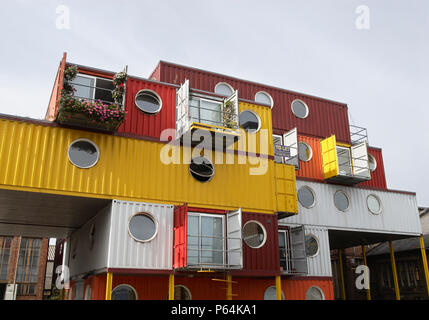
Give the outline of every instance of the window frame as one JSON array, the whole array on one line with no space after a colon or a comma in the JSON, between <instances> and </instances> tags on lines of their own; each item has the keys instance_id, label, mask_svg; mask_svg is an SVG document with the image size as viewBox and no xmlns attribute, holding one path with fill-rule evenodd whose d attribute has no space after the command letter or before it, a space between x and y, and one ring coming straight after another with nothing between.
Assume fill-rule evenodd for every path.
<instances>
[{"instance_id":1,"label":"window frame","mask_svg":"<svg viewBox=\"0 0 429 320\"><path fill-rule=\"evenodd\" d=\"M344 190L340 189L338 191L337 189L333 196L333 200L335 208L339 211L342 212L346 212L350 210L351 204L350 196ZM346 209L344 210L339 209L336 203L335 198L336 194L340 192L342 192L346 197L348 201L348 205Z\"/></svg>"},{"instance_id":2,"label":"window frame","mask_svg":"<svg viewBox=\"0 0 429 320\"><path fill-rule=\"evenodd\" d=\"M304 185L300 187L299 187L297 191L297 199L300 204L305 208L309 209L313 208L316 204L316 194L314 190L309 186L308 185ZM313 201L312 205L308 206L304 205L299 199L299 198L298 194L300 189L303 189L301 188L305 188L307 189L312 193L314 201Z\"/></svg>"},{"instance_id":3,"label":"window frame","mask_svg":"<svg viewBox=\"0 0 429 320\"><path fill-rule=\"evenodd\" d=\"M113 288L111 292L111 296L113 296L113 294L114 290L121 286L131 288L131 289L134 293L136 298L135 300L138 300L138 295L137 291L134 287L130 285L125 283L120 283L122 284L118 284L115 288ZM128 300L131 301L133 300Z\"/></svg>"},{"instance_id":4,"label":"window frame","mask_svg":"<svg viewBox=\"0 0 429 320\"><path fill-rule=\"evenodd\" d=\"M303 141L298 141L298 158L300 161L307 162L311 161L313 156L313 151L310 145L307 143ZM308 149L310 154L307 160L305 160L301 159L299 151L300 150L299 147L300 144L305 145Z\"/></svg>"},{"instance_id":5,"label":"window frame","mask_svg":"<svg viewBox=\"0 0 429 320\"><path fill-rule=\"evenodd\" d=\"M368 152L368 165L370 172L374 172L377 168L377 162L374 156ZM371 159L373 160L374 167L375 168L371 169L371 162L370 158Z\"/></svg>"},{"instance_id":6,"label":"window frame","mask_svg":"<svg viewBox=\"0 0 429 320\"><path fill-rule=\"evenodd\" d=\"M290 105L292 113L293 113L293 115L299 119L306 119L308 117L309 113L309 108L306 102L305 102L301 99L297 98L292 101ZM300 117L295 113L293 108L293 104L295 101L299 101L300 102L305 106L306 110L306 115L304 117Z\"/></svg>"},{"instance_id":7,"label":"window frame","mask_svg":"<svg viewBox=\"0 0 429 320\"><path fill-rule=\"evenodd\" d=\"M322 298L322 300L326 300L325 294L324 293L322 289L318 286L313 285L311 286L306 290L305 299L306 301L307 299L307 293L308 293L310 289L314 288L318 290L321 294Z\"/></svg>"},{"instance_id":8,"label":"window frame","mask_svg":"<svg viewBox=\"0 0 429 320\"><path fill-rule=\"evenodd\" d=\"M242 110L238 115L238 127L242 129L248 133L255 134L261 129L262 123L260 116L255 112L254 111L249 109L244 109L246 110ZM241 126L240 119L240 115L245 112L249 112L251 113L257 118L258 122L258 128L256 129L246 129Z\"/></svg>"},{"instance_id":9,"label":"window frame","mask_svg":"<svg viewBox=\"0 0 429 320\"><path fill-rule=\"evenodd\" d=\"M159 94L153 90L145 88L139 90L134 97L134 103L135 107L146 115L154 115L158 114L162 110L163 104L162 100ZM158 100L159 104L159 108L154 112L152 112L146 111L139 107L137 104L136 100L138 95L142 93L148 93L154 95L156 100Z\"/></svg>"},{"instance_id":10,"label":"window frame","mask_svg":"<svg viewBox=\"0 0 429 320\"><path fill-rule=\"evenodd\" d=\"M276 297L276 286L268 286L264 291L264 295L263 300L277 300ZM273 288L275 292L275 299L265 299L265 296L268 290L270 289ZM281 290L281 297L282 299L280 300L285 300L285 298L283 290Z\"/></svg>"},{"instance_id":11,"label":"window frame","mask_svg":"<svg viewBox=\"0 0 429 320\"><path fill-rule=\"evenodd\" d=\"M309 258L313 258L317 257L320 253L320 242L318 238L318 237L311 233L305 235L305 241L306 257ZM317 244L317 250L315 254L313 255L308 255L307 252L307 237L310 237L316 240Z\"/></svg>"},{"instance_id":12,"label":"window frame","mask_svg":"<svg viewBox=\"0 0 429 320\"><path fill-rule=\"evenodd\" d=\"M366 202L368 210L371 214L376 215L376 216L381 214L383 210L383 205L381 199L375 194L369 194L366 198ZM374 197L377 201L379 205L379 211L377 212L373 212L370 208L368 201L370 197Z\"/></svg>"},{"instance_id":13,"label":"window frame","mask_svg":"<svg viewBox=\"0 0 429 320\"><path fill-rule=\"evenodd\" d=\"M270 104L269 105L271 109L273 108L274 104L273 98L272 98L270 94L265 91L259 91L255 93L254 100L256 103L260 103L266 105L262 102L258 102L256 99L256 96L259 94L263 94L267 96L270 101Z\"/></svg>"},{"instance_id":14,"label":"window frame","mask_svg":"<svg viewBox=\"0 0 429 320\"><path fill-rule=\"evenodd\" d=\"M128 232L131 238L138 242L142 243L146 243L152 241L157 235L159 227L157 219L150 213L148 212L138 212L136 213L135 213L129 217L127 226ZM149 239L143 240L136 238L132 233L130 229L130 224L132 219L138 215L142 215L146 216L153 221L153 222L155 226L155 231L154 233Z\"/></svg>"},{"instance_id":15,"label":"window frame","mask_svg":"<svg viewBox=\"0 0 429 320\"><path fill-rule=\"evenodd\" d=\"M258 249L264 246L267 240L267 233L265 227L259 221L255 220L248 220L242 227L242 239L247 246L252 249ZM245 239L244 232L245 227L250 223L255 223L260 226L263 232L264 238L261 244L255 247L252 246L247 243Z\"/></svg>"},{"instance_id":16,"label":"window frame","mask_svg":"<svg viewBox=\"0 0 429 320\"><path fill-rule=\"evenodd\" d=\"M89 139L85 138L79 138L74 140L68 145L67 154L68 158L71 164L80 169L89 169L93 167L99 162L100 158L100 150L97 144L93 141ZM96 161L92 164L88 166L80 166L74 163L71 158L70 155L70 149L73 144L80 141L82 141L90 143L96 150L97 152L97 157Z\"/></svg>"},{"instance_id":17,"label":"window frame","mask_svg":"<svg viewBox=\"0 0 429 320\"><path fill-rule=\"evenodd\" d=\"M226 227L225 222L226 218L224 214L212 214L208 213L196 212L192 211L187 213L188 217L191 216L198 217L198 236L197 234L198 240L198 256L197 261L195 264L196 266L205 265L210 265L202 262L201 252L205 250L202 249L201 240L202 236L201 231L201 221L202 221L201 217L206 217L221 218L222 222L222 262L218 264L219 263L214 263L209 266L224 266L226 261ZM186 234L187 240L187 246L186 250L188 255L188 249L189 243L188 239L189 235L189 229L187 236ZM189 257L188 260L188 266L189 264ZM195 265L191 265L192 268ZM195 249L191 251L196 251Z\"/></svg>"},{"instance_id":18,"label":"window frame","mask_svg":"<svg viewBox=\"0 0 429 320\"><path fill-rule=\"evenodd\" d=\"M281 145L283 145L283 136L281 135L276 134L272 134L273 138L273 150L274 162L276 163L280 163L284 164L284 157L282 156L276 156L275 154L274 141L274 137L279 138L280 138ZM281 162L277 162L275 158L277 157L281 158Z\"/></svg>"},{"instance_id":19,"label":"window frame","mask_svg":"<svg viewBox=\"0 0 429 320\"><path fill-rule=\"evenodd\" d=\"M214 86L214 90L213 92L221 96L223 96L227 97L232 95L235 91L234 89L229 83L221 81L221 82L216 83L215 88ZM226 85L231 91L230 93L226 95L216 92L216 88L220 85Z\"/></svg>"},{"instance_id":20,"label":"window frame","mask_svg":"<svg viewBox=\"0 0 429 320\"><path fill-rule=\"evenodd\" d=\"M209 158L202 156L198 156L196 157L192 157L189 163L188 168L189 173L193 179L194 179L198 182L203 183L207 183L211 181L215 175L215 167L213 163ZM201 181L194 177L192 170L191 169L191 164L193 159L200 157L201 157L207 160L211 165L213 169L213 172L209 179L205 181ZM195 174L199 175L197 173L193 173Z\"/></svg>"},{"instance_id":21,"label":"window frame","mask_svg":"<svg viewBox=\"0 0 429 320\"><path fill-rule=\"evenodd\" d=\"M84 97L80 97L76 96L77 99L88 99L94 101L95 101L95 97L97 88L101 88L99 89L102 90L105 88L97 87L97 79L105 80L107 81L111 81L114 88L114 84L112 79L94 76L86 74L81 73L77 73L76 76L77 78L78 76L94 80L94 86L90 89L93 89L92 97L88 98ZM106 101L102 101L103 104L114 104L115 102L112 95L112 102ZM73 85L73 84L70 80L70 85L74 86Z\"/></svg>"},{"instance_id":22,"label":"window frame","mask_svg":"<svg viewBox=\"0 0 429 320\"><path fill-rule=\"evenodd\" d=\"M189 300L192 300L192 296L191 291L187 286L180 284L178 285L174 285L174 292L176 292L176 287L180 287L184 289L188 294L189 296ZM187 300L182 300L185 301Z\"/></svg>"}]
</instances>

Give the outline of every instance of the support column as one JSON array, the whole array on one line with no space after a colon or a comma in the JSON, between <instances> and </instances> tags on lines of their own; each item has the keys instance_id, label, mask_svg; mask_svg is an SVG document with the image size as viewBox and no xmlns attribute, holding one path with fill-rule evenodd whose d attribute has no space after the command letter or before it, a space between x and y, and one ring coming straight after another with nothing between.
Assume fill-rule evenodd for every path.
<instances>
[{"instance_id":1,"label":"support column","mask_svg":"<svg viewBox=\"0 0 429 320\"><path fill-rule=\"evenodd\" d=\"M394 281L395 290L396 300L400 300L400 296L398 280L397 273L396 265L395 261L393 245L392 241L390 239L389 243L390 249L390 254L391 260L392 270Z\"/></svg>"},{"instance_id":2,"label":"support column","mask_svg":"<svg viewBox=\"0 0 429 320\"><path fill-rule=\"evenodd\" d=\"M423 264L427 291L429 297L429 276L428 265L425 248L424 240L423 235L421 235L419 241L420 239L420 246Z\"/></svg>"},{"instance_id":3,"label":"support column","mask_svg":"<svg viewBox=\"0 0 429 320\"><path fill-rule=\"evenodd\" d=\"M232 275L228 274L226 277L227 287L227 300L232 300Z\"/></svg>"},{"instance_id":4,"label":"support column","mask_svg":"<svg viewBox=\"0 0 429 320\"><path fill-rule=\"evenodd\" d=\"M168 296L168 300L174 300L174 274L172 273L173 274L169 274L169 287Z\"/></svg>"},{"instance_id":5,"label":"support column","mask_svg":"<svg viewBox=\"0 0 429 320\"><path fill-rule=\"evenodd\" d=\"M339 261L340 277L341 287L342 299L345 300L346 300L345 283L344 279L344 275L342 259L342 249L338 249L338 257Z\"/></svg>"},{"instance_id":6,"label":"support column","mask_svg":"<svg viewBox=\"0 0 429 320\"><path fill-rule=\"evenodd\" d=\"M281 283L281 277L280 275L275 277L277 278L275 279L276 283L276 299L278 300L282 300L282 296Z\"/></svg>"},{"instance_id":7,"label":"support column","mask_svg":"<svg viewBox=\"0 0 429 320\"><path fill-rule=\"evenodd\" d=\"M362 252L364 264L367 268L368 266L366 256L366 250L365 245L362 245L361 248L362 248ZM370 286L369 288L368 286L368 289L366 291L367 300L371 300ZM368 285L370 285L369 283Z\"/></svg>"},{"instance_id":8,"label":"support column","mask_svg":"<svg viewBox=\"0 0 429 320\"><path fill-rule=\"evenodd\" d=\"M106 300L111 300L112 291L113 273L109 272L107 272L106 285L105 301Z\"/></svg>"}]
</instances>

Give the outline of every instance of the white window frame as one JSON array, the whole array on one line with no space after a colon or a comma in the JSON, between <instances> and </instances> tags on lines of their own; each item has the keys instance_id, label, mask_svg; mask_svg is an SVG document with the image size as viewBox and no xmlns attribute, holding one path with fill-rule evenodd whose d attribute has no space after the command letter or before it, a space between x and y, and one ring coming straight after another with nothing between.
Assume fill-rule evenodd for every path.
<instances>
[{"instance_id":1,"label":"white window frame","mask_svg":"<svg viewBox=\"0 0 429 320\"><path fill-rule=\"evenodd\" d=\"M138 242L144 243L152 241L157 235L159 227L157 219L150 213L148 212L137 212L129 217L127 226L128 232L131 238ZM155 226L155 231L152 237L148 239L144 240L138 239L131 233L130 228L130 223L133 217L138 216L140 215L144 215L151 219L154 222Z\"/></svg>"},{"instance_id":2,"label":"white window frame","mask_svg":"<svg viewBox=\"0 0 429 320\"><path fill-rule=\"evenodd\" d=\"M261 129L262 122L261 119L257 113L252 110L246 109L244 110L242 110L238 115L238 120L240 129L241 128L245 131L249 133L255 134L256 133ZM258 128L256 129L245 129L241 126L240 121L239 119L241 114L245 112L249 112L253 114L257 118L258 122Z\"/></svg>"},{"instance_id":3,"label":"white window frame","mask_svg":"<svg viewBox=\"0 0 429 320\"><path fill-rule=\"evenodd\" d=\"M299 160L304 162L308 162L312 159L313 155L313 151L310 145L307 143L303 141L298 141L298 158ZM310 154L307 160L304 160L300 158L299 149L299 144L301 144L305 145L308 149Z\"/></svg>"},{"instance_id":4,"label":"white window frame","mask_svg":"<svg viewBox=\"0 0 429 320\"><path fill-rule=\"evenodd\" d=\"M94 76L89 75L80 73L77 73L76 77L78 76L91 79L94 79L93 93L91 98L80 97L76 97L76 98L81 99L89 99L95 101L95 94L98 87L97 86L97 79L105 80L107 81L111 81L114 87L114 84L112 79ZM71 82L69 83L73 86L74 84ZM103 102L103 104L106 104L108 102ZM113 98L112 96L112 100L114 100ZM110 102L113 103L115 102Z\"/></svg>"},{"instance_id":5,"label":"white window frame","mask_svg":"<svg viewBox=\"0 0 429 320\"><path fill-rule=\"evenodd\" d=\"M317 199L316 198L316 194L314 190L310 187L308 185L304 185L300 187L299 187L297 191L297 199L300 205L308 209L313 208L316 204ZM314 200L312 204L313 205L308 206L304 205L299 199L298 194L300 189L303 189L301 188L305 188L309 190L313 195Z\"/></svg>"},{"instance_id":6,"label":"white window frame","mask_svg":"<svg viewBox=\"0 0 429 320\"><path fill-rule=\"evenodd\" d=\"M281 158L281 162L276 162L274 158L274 161L277 163L284 163L285 161L283 156L275 156L274 138L273 140L273 149L274 157L279 157ZM283 136L281 135L276 134L272 134L273 138L275 137L280 139L281 145L283 145Z\"/></svg>"},{"instance_id":7,"label":"white window frame","mask_svg":"<svg viewBox=\"0 0 429 320\"><path fill-rule=\"evenodd\" d=\"M235 91L233 87L229 84L226 82L219 82L215 85L214 89L214 93L215 93L221 96L225 96L227 97L232 95ZM231 91L232 92L227 95L224 95L216 92L216 88L220 85L225 85L229 87Z\"/></svg>"},{"instance_id":8,"label":"white window frame","mask_svg":"<svg viewBox=\"0 0 429 320\"><path fill-rule=\"evenodd\" d=\"M275 295L275 299L272 300L276 300L276 286L269 286L265 289L264 294L264 300L268 300L269 299L265 299L265 296L268 290L270 289L274 289ZM285 300L285 298L283 290L281 290L281 296L282 300Z\"/></svg>"},{"instance_id":9,"label":"white window frame","mask_svg":"<svg viewBox=\"0 0 429 320\"><path fill-rule=\"evenodd\" d=\"M267 238L267 233L265 228L259 221L253 220L249 220L243 225L242 230L242 236L243 240L248 247L252 249L258 249L264 246L266 242ZM244 235L244 231L245 227L250 223L255 223L260 226L263 232L264 239L260 245L255 247L249 245L246 241Z\"/></svg>"},{"instance_id":10,"label":"white window frame","mask_svg":"<svg viewBox=\"0 0 429 320\"><path fill-rule=\"evenodd\" d=\"M201 218L202 216L206 217L221 218L222 222L222 263L220 264L215 263L212 265L207 264L207 266L211 266L215 267L219 265L221 267L225 265L226 259L226 254L225 249L226 241L225 236L226 230L225 219L225 215L221 214L212 214L197 212L188 212L188 217L190 216L194 216L198 217L198 260L196 264L197 266L200 265L204 265L201 261L201 251L205 251L201 249L201 235L202 237L201 230ZM205 263L204 266L206 265Z\"/></svg>"},{"instance_id":11,"label":"white window frame","mask_svg":"<svg viewBox=\"0 0 429 320\"><path fill-rule=\"evenodd\" d=\"M351 203L350 198L347 192L343 190L337 190L334 194L333 199L335 208L339 211L341 212L345 212L349 211L350 207L351 207ZM348 201L348 207L344 210L340 210L337 206L336 202L335 201L335 195L340 192L342 192L346 197Z\"/></svg>"},{"instance_id":12,"label":"white window frame","mask_svg":"<svg viewBox=\"0 0 429 320\"><path fill-rule=\"evenodd\" d=\"M269 98L270 102L270 108L272 109L274 104L273 99L270 94L265 91L259 91L255 93L255 95L254 99L256 103L261 103L263 102L259 102L256 100L256 96L259 94L264 94Z\"/></svg>"},{"instance_id":13,"label":"white window frame","mask_svg":"<svg viewBox=\"0 0 429 320\"><path fill-rule=\"evenodd\" d=\"M373 194L369 194L366 199L367 207L370 213L374 215L380 215L382 213L383 209L383 205L381 199L377 195ZM374 197L378 202L380 207L378 212L373 212L370 208L368 202L368 201L370 197Z\"/></svg>"},{"instance_id":14,"label":"white window frame","mask_svg":"<svg viewBox=\"0 0 429 320\"><path fill-rule=\"evenodd\" d=\"M374 156L369 153L368 154L368 166L371 172L374 172L377 168L377 162ZM374 168L372 170L371 167L371 159L372 159L374 164Z\"/></svg>"},{"instance_id":15,"label":"white window frame","mask_svg":"<svg viewBox=\"0 0 429 320\"><path fill-rule=\"evenodd\" d=\"M338 169L339 175L344 176L352 177L353 175L352 157L351 148L349 147L342 146L336 145L336 149L338 162ZM342 151L347 151L348 153L348 157L349 161L347 165L347 166L349 169L347 170L350 170L349 174L341 174L340 169L340 161L339 150Z\"/></svg>"},{"instance_id":16,"label":"white window frame","mask_svg":"<svg viewBox=\"0 0 429 320\"><path fill-rule=\"evenodd\" d=\"M145 114L150 115L155 115L159 113L162 109L163 103L161 98L159 94L156 92L150 89L148 89L144 88L146 89L142 89L137 92L134 98L134 103L136 108ZM158 101L159 103L159 107L156 111L152 112L146 111L142 109L137 105L136 100L137 96L142 93L146 93L153 94Z\"/></svg>"},{"instance_id":17,"label":"white window frame","mask_svg":"<svg viewBox=\"0 0 429 320\"><path fill-rule=\"evenodd\" d=\"M71 164L81 169L88 169L93 167L98 163L100 156L100 152L99 148L96 143L91 140L84 138L80 138L73 140L69 145L67 151L68 158ZM93 145L97 151L97 158L95 162L92 165L88 166L80 166L76 164L71 160L70 155L70 147L75 143L80 141L82 141L87 142Z\"/></svg>"},{"instance_id":18,"label":"white window frame","mask_svg":"<svg viewBox=\"0 0 429 320\"><path fill-rule=\"evenodd\" d=\"M309 113L309 108L306 102L305 102L301 99L294 99L291 103L290 108L291 106L291 110L295 117L299 118L300 119L306 119L308 117ZM296 101L298 101L302 103L306 108L306 113L304 117L301 117L297 116L293 109L293 103Z\"/></svg>"},{"instance_id":19,"label":"white window frame","mask_svg":"<svg viewBox=\"0 0 429 320\"><path fill-rule=\"evenodd\" d=\"M326 300L325 295L323 291L320 287L316 286L312 286L308 288L306 292L306 297L307 299L307 294L310 289L314 288L318 290L321 294L322 296L322 300Z\"/></svg>"}]
</instances>

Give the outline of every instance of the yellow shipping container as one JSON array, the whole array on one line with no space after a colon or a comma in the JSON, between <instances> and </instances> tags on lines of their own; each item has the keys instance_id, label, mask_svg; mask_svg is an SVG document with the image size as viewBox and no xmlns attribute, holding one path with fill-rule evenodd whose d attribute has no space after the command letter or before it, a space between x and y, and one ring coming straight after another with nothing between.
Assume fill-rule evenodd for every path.
<instances>
[{"instance_id":1,"label":"yellow shipping container","mask_svg":"<svg viewBox=\"0 0 429 320\"><path fill-rule=\"evenodd\" d=\"M266 167L266 174L250 174L260 166L256 158L233 155L235 165L226 164L224 152L214 156L224 158L224 164L215 164L215 173L210 182L202 183L197 181L189 174L189 164L163 164L160 159L161 149L167 145L162 143L93 132L70 129L35 121L18 121L7 119L0 119L0 187L9 189L123 200L154 202L173 204L188 203L188 205L225 210L232 210L240 207L245 211L271 213L278 211L296 212L296 191L294 170L283 164L282 183L277 183L281 195L287 195L276 201L276 180L273 160L261 161ZM68 158L68 148L71 142L80 138L89 139L97 145L100 152L99 160L96 165L88 169L81 169L73 165ZM295 201L285 200L292 196L291 190L294 190ZM237 164L244 160L245 164Z\"/></svg>"}]
</instances>

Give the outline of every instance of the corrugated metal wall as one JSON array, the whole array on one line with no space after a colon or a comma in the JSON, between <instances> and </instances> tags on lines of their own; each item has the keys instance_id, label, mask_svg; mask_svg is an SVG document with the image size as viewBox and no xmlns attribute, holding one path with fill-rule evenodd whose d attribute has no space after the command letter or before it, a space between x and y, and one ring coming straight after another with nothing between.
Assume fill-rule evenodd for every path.
<instances>
[{"instance_id":1,"label":"corrugated metal wall","mask_svg":"<svg viewBox=\"0 0 429 320\"><path fill-rule=\"evenodd\" d=\"M330 229L373 232L390 233L413 235L419 235L421 232L421 227L418 212L415 194L357 188L321 183L297 180L297 190L302 186L308 186L315 192L316 202L313 208L305 208L299 202L298 207L299 214L294 216L283 219L281 223L290 223L320 226L324 226ZM339 211L334 204L334 195L337 190L342 190L346 192L350 199L350 204L349 209L345 212ZM377 215L372 214L368 209L367 204L367 197L371 194L376 195L381 201L383 208L382 213Z\"/></svg>"},{"instance_id":2,"label":"corrugated metal wall","mask_svg":"<svg viewBox=\"0 0 429 320\"><path fill-rule=\"evenodd\" d=\"M108 268L152 269L172 270L173 226L173 206L160 204L132 202L113 200L112 204L111 223L109 245L109 249ZM148 213L157 221L157 233L153 240L146 242L140 242L133 239L129 234L128 227L129 221L133 215L140 212Z\"/></svg>"},{"instance_id":3,"label":"corrugated metal wall","mask_svg":"<svg viewBox=\"0 0 429 320\"><path fill-rule=\"evenodd\" d=\"M296 177L302 177L311 178L323 181L322 160L320 142L321 139L317 138L299 135L298 138L298 142L302 142L306 143L311 147L312 151L312 158L307 162L299 160L299 170L296 171Z\"/></svg>"},{"instance_id":4,"label":"corrugated metal wall","mask_svg":"<svg viewBox=\"0 0 429 320\"><path fill-rule=\"evenodd\" d=\"M292 186L296 186L295 175L295 167L291 165L287 165L276 163L274 163L275 174L276 194L276 212L296 213L298 212L297 197L297 189Z\"/></svg>"},{"instance_id":5,"label":"corrugated metal wall","mask_svg":"<svg viewBox=\"0 0 429 320\"><path fill-rule=\"evenodd\" d=\"M384 164L382 154L382 150L378 148L369 147L368 149L368 153L372 155L376 161L377 165L375 170L371 172L371 180L367 181L363 183L359 184L359 186L369 187L373 187L378 188L387 189L386 177L385 175Z\"/></svg>"},{"instance_id":6,"label":"corrugated metal wall","mask_svg":"<svg viewBox=\"0 0 429 320\"><path fill-rule=\"evenodd\" d=\"M318 278L294 278L286 280L282 280L282 288L286 296L286 300L305 300L307 291L310 287L315 286L321 289L323 293L325 300L334 300L333 288L333 284L332 279L326 278Z\"/></svg>"},{"instance_id":7,"label":"corrugated metal wall","mask_svg":"<svg viewBox=\"0 0 429 320\"><path fill-rule=\"evenodd\" d=\"M118 129L118 132L122 132L137 135L151 137L159 139L162 131L169 128L175 129L176 92L176 88L174 87L140 79L129 78L126 84L126 88L125 109L127 113L124 121ZM160 97L162 101L162 107L159 113L152 115L146 114L139 109L135 104L135 97L138 92L144 89L152 90L157 93Z\"/></svg>"},{"instance_id":8,"label":"corrugated metal wall","mask_svg":"<svg viewBox=\"0 0 429 320\"><path fill-rule=\"evenodd\" d=\"M277 228L277 218L272 215L243 212L242 219L242 228L246 222L253 220L258 222L265 228L267 239L264 245L257 249L249 247L243 239L242 243L243 247L243 271L237 271L237 274L249 273L256 274L279 274L280 272L279 253Z\"/></svg>"},{"instance_id":9,"label":"corrugated metal wall","mask_svg":"<svg viewBox=\"0 0 429 320\"><path fill-rule=\"evenodd\" d=\"M26 122L0 119L0 184L4 187L18 190L37 191L111 199L178 204L187 203L192 206L225 210L233 210L241 207L245 211L267 213L276 212L275 203L274 164L272 160L268 161L261 160L261 175L253 171L260 166L248 163L239 165L238 156L234 156L235 165L227 164L224 158L224 164L215 164L215 176L210 182L200 183L191 176L187 164L175 164L165 165L160 160L160 153L165 144L128 138ZM100 158L97 164L89 169L78 169L68 160L67 151L70 143L79 138L86 138L96 142L100 151ZM295 213L292 200L291 207L286 203L284 209ZM287 188L294 190L294 183L285 182ZM224 153L219 154L224 157Z\"/></svg>"},{"instance_id":10,"label":"corrugated metal wall","mask_svg":"<svg viewBox=\"0 0 429 320\"><path fill-rule=\"evenodd\" d=\"M307 257L308 272L306 276L332 277L331 259L329 241L328 228L324 227L316 226L305 225L305 235L311 235L315 236L318 242L319 247L319 251L317 255L313 257ZM290 226L284 223L284 219L279 221L279 226ZM291 227L296 227L293 224Z\"/></svg>"},{"instance_id":11,"label":"corrugated metal wall","mask_svg":"<svg viewBox=\"0 0 429 320\"><path fill-rule=\"evenodd\" d=\"M186 79L190 79L190 87L202 90L213 92L215 87L218 82L226 82L239 91L239 97L253 101L256 93L260 91L264 91L271 95L274 102L274 106L272 110L273 116L273 128L286 131L298 126L298 131L304 134L325 137L335 134L338 141L350 143L350 133L347 107L345 104L329 100L289 91L239 79L189 67L181 66L164 62L160 63L159 81L176 84L182 84ZM291 110L291 102L297 98L303 100L309 106L309 116L305 119L300 119L294 116Z\"/></svg>"}]
</instances>

